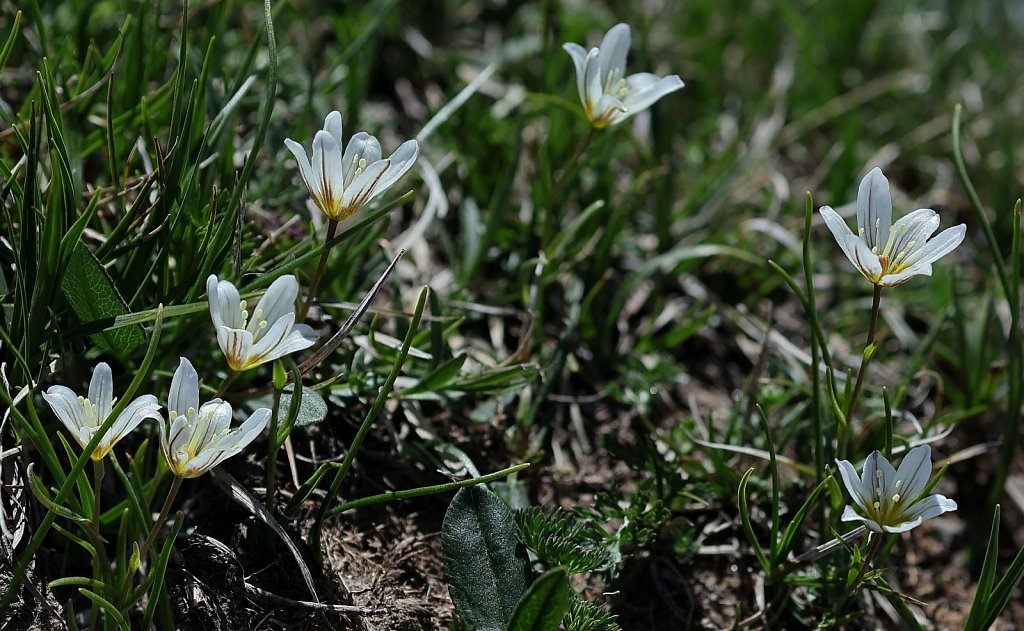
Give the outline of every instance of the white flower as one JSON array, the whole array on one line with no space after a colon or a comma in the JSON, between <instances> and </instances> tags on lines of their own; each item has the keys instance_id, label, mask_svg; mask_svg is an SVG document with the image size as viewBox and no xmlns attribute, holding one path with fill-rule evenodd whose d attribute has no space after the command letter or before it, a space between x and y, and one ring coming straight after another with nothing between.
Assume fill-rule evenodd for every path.
<instances>
[{"instance_id":1,"label":"white flower","mask_svg":"<svg viewBox=\"0 0 1024 631\"><path fill-rule=\"evenodd\" d=\"M83 449L87 446L99 427L109 416L117 400L113 395L113 383L111 369L107 363L99 363L93 372L87 398L77 395L67 387L58 385L52 386L42 395L53 411ZM115 444L147 418L162 419L159 403L154 395L144 395L135 399L122 411L97 445L91 455L92 460L100 461Z\"/></svg>"},{"instance_id":2,"label":"white flower","mask_svg":"<svg viewBox=\"0 0 1024 631\"><path fill-rule=\"evenodd\" d=\"M630 27L626 24L621 23L614 26L607 32L600 45L587 51L580 45L568 42L562 46L571 56L575 64L578 92L587 117L597 129L620 123L635 114L649 107L663 96L682 88L684 84L678 75L659 77L651 73L638 73L625 76L625 66L631 38Z\"/></svg>"},{"instance_id":3,"label":"white flower","mask_svg":"<svg viewBox=\"0 0 1024 631\"><path fill-rule=\"evenodd\" d=\"M854 466L847 460L836 460L844 483L859 511L847 505L841 518L844 521L859 521L874 532L902 533L920 525L923 521L957 509L956 502L941 495L931 495L919 498L931 475L931 450L927 444L910 449L901 463L898 472L877 450L870 454L865 462L862 477L858 479Z\"/></svg>"},{"instance_id":4,"label":"white flower","mask_svg":"<svg viewBox=\"0 0 1024 631\"><path fill-rule=\"evenodd\" d=\"M298 282L293 275L282 276L273 282L250 314L246 300L241 300L237 288L228 281L218 281L217 275L211 275L207 281L207 287L210 312L217 331L218 342L232 370L242 371L306 348L316 343L317 337L309 325L295 323L295 301L298 294Z\"/></svg>"},{"instance_id":5,"label":"white flower","mask_svg":"<svg viewBox=\"0 0 1024 631\"><path fill-rule=\"evenodd\" d=\"M821 207L819 211L826 224L848 258L869 281L879 286L894 286L902 284L915 275L931 275L931 264L956 248L965 238L966 226L962 224L947 229L932 239L928 240L941 223L936 212L930 209L915 210L892 224L892 204L888 181L877 166L865 176L860 185L857 200L858 235L853 233L839 214L828 206Z\"/></svg>"},{"instance_id":6,"label":"white flower","mask_svg":"<svg viewBox=\"0 0 1024 631\"><path fill-rule=\"evenodd\" d=\"M163 425L160 435L161 447L169 468L176 477L191 478L200 476L226 459L238 454L263 432L271 417L271 409L259 408L239 427L231 429L232 409L230 404L220 399L214 399L200 406L198 374L190 362L183 356L173 377L168 397L169 423Z\"/></svg>"},{"instance_id":7,"label":"white flower","mask_svg":"<svg viewBox=\"0 0 1024 631\"><path fill-rule=\"evenodd\" d=\"M346 219L397 182L415 164L419 149L416 139L403 143L388 159L381 159L381 147L377 139L366 132L358 132L351 137L342 156L342 116L337 110L326 116L323 130L317 132L313 141L313 154L311 163L302 145L288 138L285 142L299 166L301 175L315 205L329 218L336 221Z\"/></svg>"}]
</instances>

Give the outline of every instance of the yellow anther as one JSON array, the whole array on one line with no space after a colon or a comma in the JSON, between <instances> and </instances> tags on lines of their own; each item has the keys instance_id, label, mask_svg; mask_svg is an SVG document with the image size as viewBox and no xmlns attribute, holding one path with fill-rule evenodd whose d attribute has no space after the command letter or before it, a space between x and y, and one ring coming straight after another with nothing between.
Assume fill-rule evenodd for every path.
<instances>
[{"instance_id":1,"label":"yellow anther","mask_svg":"<svg viewBox=\"0 0 1024 631\"><path fill-rule=\"evenodd\" d=\"M268 326L268 322L265 320L261 320L258 326L261 329L265 328Z\"/></svg>"},{"instance_id":2,"label":"yellow anther","mask_svg":"<svg viewBox=\"0 0 1024 631\"><path fill-rule=\"evenodd\" d=\"M366 159L364 158L360 158L358 162L358 166L360 170L364 169L366 167L367 163Z\"/></svg>"},{"instance_id":3,"label":"yellow anther","mask_svg":"<svg viewBox=\"0 0 1024 631\"><path fill-rule=\"evenodd\" d=\"M879 510L880 508L880 502L877 501L873 503L873 508L874 506L875 510Z\"/></svg>"},{"instance_id":4,"label":"yellow anther","mask_svg":"<svg viewBox=\"0 0 1024 631\"><path fill-rule=\"evenodd\" d=\"M169 413L169 420L173 420L177 418L178 414L176 411L172 410Z\"/></svg>"},{"instance_id":5,"label":"yellow anther","mask_svg":"<svg viewBox=\"0 0 1024 631\"><path fill-rule=\"evenodd\" d=\"M900 494L897 493L892 496L892 501L894 504L899 502L901 497Z\"/></svg>"},{"instance_id":6,"label":"yellow anther","mask_svg":"<svg viewBox=\"0 0 1024 631\"><path fill-rule=\"evenodd\" d=\"M191 417L195 416L197 412L196 408L195 408L191 406L187 408L186 412L186 416Z\"/></svg>"}]
</instances>

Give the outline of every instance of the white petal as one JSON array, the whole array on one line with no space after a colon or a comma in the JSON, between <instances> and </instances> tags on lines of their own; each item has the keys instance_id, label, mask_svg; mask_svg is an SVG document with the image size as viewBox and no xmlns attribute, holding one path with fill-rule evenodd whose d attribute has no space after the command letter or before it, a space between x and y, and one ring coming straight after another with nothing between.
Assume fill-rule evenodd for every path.
<instances>
[{"instance_id":1,"label":"white petal","mask_svg":"<svg viewBox=\"0 0 1024 631\"><path fill-rule=\"evenodd\" d=\"M389 158L391 165L385 172L378 185L378 190L374 195L378 195L388 190L403 177L408 170L414 165L418 156L419 150L418 142L415 140L409 140L402 144Z\"/></svg>"},{"instance_id":2,"label":"white petal","mask_svg":"<svg viewBox=\"0 0 1024 631\"><path fill-rule=\"evenodd\" d=\"M84 411L77 395L71 390L64 386L56 385L50 387L42 396L57 417L65 426L68 430L75 434L82 428L86 426Z\"/></svg>"},{"instance_id":3,"label":"white petal","mask_svg":"<svg viewBox=\"0 0 1024 631\"><path fill-rule=\"evenodd\" d=\"M88 399L96 407L97 417L96 422L101 425L111 411L113 406L113 385L111 369L107 363L101 362L95 367L90 383Z\"/></svg>"},{"instance_id":4,"label":"white petal","mask_svg":"<svg viewBox=\"0 0 1024 631\"><path fill-rule=\"evenodd\" d=\"M244 329L235 329L224 327L219 327L217 333L218 343L224 354L230 367L235 371L244 370L250 357L253 343L253 335Z\"/></svg>"},{"instance_id":5,"label":"white petal","mask_svg":"<svg viewBox=\"0 0 1024 631\"><path fill-rule=\"evenodd\" d=\"M266 332L254 345L250 353L250 367L270 361L272 355L276 349L287 337L294 323L295 313L287 313L274 322ZM279 357L283 355L274 355Z\"/></svg>"},{"instance_id":6,"label":"white petal","mask_svg":"<svg viewBox=\"0 0 1024 631\"><path fill-rule=\"evenodd\" d=\"M582 104L586 102L586 85L585 81L586 77L587 53L583 47L574 43L565 43L563 48L572 58L575 68L578 92Z\"/></svg>"},{"instance_id":7,"label":"white petal","mask_svg":"<svg viewBox=\"0 0 1024 631\"><path fill-rule=\"evenodd\" d=\"M268 408L257 408L250 416L239 428L238 432L241 436L238 444L240 448L244 448L263 432L267 426L271 418L271 410Z\"/></svg>"},{"instance_id":8,"label":"white petal","mask_svg":"<svg viewBox=\"0 0 1024 631\"><path fill-rule=\"evenodd\" d=\"M876 283L884 287L890 287L897 286L906 282L913 276L920 275L931 276L932 272L932 267L930 263L925 263L919 262L910 266L895 274L886 274Z\"/></svg>"},{"instance_id":9,"label":"white petal","mask_svg":"<svg viewBox=\"0 0 1024 631\"><path fill-rule=\"evenodd\" d=\"M182 451L191 436L189 416L179 415L170 422L165 437L165 456L169 455L173 456Z\"/></svg>"},{"instance_id":10,"label":"white petal","mask_svg":"<svg viewBox=\"0 0 1024 631\"><path fill-rule=\"evenodd\" d=\"M908 531L916 527L922 523L923 519L919 517L910 520L901 522L895 525L884 525L883 528L885 531L893 534L897 534Z\"/></svg>"},{"instance_id":11,"label":"white petal","mask_svg":"<svg viewBox=\"0 0 1024 631\"><path fill-rule=\"evenodd\" d=\"M878 523L868 518L859 515L851 506L846 505L840 520L845 522L856 521L863 523L868 529L878 533L882 532L882 529Z\"/></svg>"},{"instance_id":12,"label":"white petal","mask_svg":"<svg viewBox=\"0 0 1024 631\"><path fill-rule=\"evenodd\" d=\"M216 293L218 297L218 307L221 323L225 326L233 328L242 328L244 324L241 307L241 301L239 293L236 287L230 281L222 280L217 283Z\"/></svg>"},{"instance_id":13,"label":"white petal","mask_svg":"<svg viewBox=\"0 0 1024 631\"><path fill-rule=\"evenodd\" d=\"M284 356L307 348L315 344L318 338L313 332L311 328L306 325L301 324L295 326L287 335L287 336L274 346L264 355L260 355L261 363L265 363Z\"/></svg>"},{"instance_id":14,"label":"white petal","mask_svg":"<svg viewBox=\"0 0 1024 631\"><path fill-rule=\"evenodd\" d=\"M890 260L890 267L897 270L903 267L925 244L928 239L939 226L939 217L932 209L918 209L904 216L894 224L889 234L889 240L881 252Z\"/></svg>"},{"instance_id":15,"label":"white petal","mask_svg":"<svg viewBox=\"0 0 1024 631\"><path fill-rule=\"evenodd\" d=\"M931 458L931 449L929 445L921 445L910 450L904 457L896 473L896 479L900 481L901 487L895 491L911 502L920 494L927 484L932 473Z\"/></svg>"},{"instance_id":16,"label":"white petal","mask_svg":"<svg viewBox=\"0 0 1024 631\"><path fill-rule=\"evenodd\" d=\"M356 177L356 172L359 168L363 168L381 159L382 151L378 140L366 132L358 132L350 139L342 159L345 172L345 187L349 186ZM365 160L365 164L360 164L360 160Z\"/></svg>"},{"instance_id":17,"label":"white petal","mask_svg":"<svg viewBox=\"0 0 1024 631\"><path fill-rule=\"evenodd\" d=\"M157 399L152 395L143 395L134 400L123 410L102 440L93 456L94 460L102 457L115 444L139 425L144 420L148 418L162 420ZM100 446L106 447L100 454Z\"/></svg>"},{"instance_id":18,"label":"white petal","mask_svg":"<svg viewBox=\"0 0 1024 631\"><path fill-rule=\"evenodd\" d=\"M892 203L889 185L887 180L878 167L871 170L863 179L859 187L857 201L858 228L864 231L864 238L870 249L876 247L882 248L888 241L888 237L892 222Z\"/></svg>"},{"instance_id":19,"label":"white petal","mask_svg":"<svg viewBox=\"0 0 1024 631\"><path fill-rule=\"evenodd\" d=\"M909 255L906 260L907 264L924 263L931 263L946 255L961 244L965 238L966 230L965 223L945 230L929 241L922 247Z\"/></svg>"},{"instance_id":20,"label":"white petal","mask_svg":"<svg viewBox=\"0 0 1024 631\"><path fill-rule=\"evenodd\" d=\"M292 153L299 167L300 174L307 189L311 196L315 198L319 198L320 194L318 185L314 177L310 162L305 150L300 144L290 139L285 139L285 145Z\"/></svg>"},{"instance_id":21,"label":"white petal","mask_svg":"<svg viewBox=\"0 0 1024 631\"><path fill-rule=\"evenodd\" d=\"M946 512L955 511L958 507L955 501L942 495L935 494L925 498L911 506L905 511L904 515L912 519L918 519L925 520L933 518Z\"/></svg>"},{"instance_id":22,"label":"white petal","mask_svg":"<svg viewBox=\"0 0 1024 631\"><path fill-rule=\"evenodd\" d=\"M876 450L867 458L874 459L872 479L867 479L868 467L866 462L863 481L875 501L887 502L896 493L895 484L897 477L897 472L890 462Z\"/></svg>"},{"instance_id":23,"label":"white petal","mask_svg":"<svg viewBox=\"0 0 1024 631\"><path fill-rule=\"evenodd\" d=\"M852 499L862 510L865 509L865 501L871 501L869 491L862 482L858 476L852 463L846 460L835 459L843 481Z\"/></svg>"},{"instance_id":24,"label":"white petal","mask_svg":"<svg viewBox=\"0 0 1024 631\"><path fill-rule=\"evenodd\" d=\"M201 447L210 443L227 429L230 427L233 412L232 407L229 403L219 399L214 399L202 405L199 414L201 416L209 416L209 422L201 439L198 443Z\"/></svg>"},{"instance_id":25,"label":"white petal","mask_svg":"<svg viewBox=\"0 0 1024 631\"><path fill-rule=\"evenodd\" d=\"M603 127L621 122L628 116L625 106L617 99L610 95L602 95L597 99L592 120L597 127Z\"/></svg>"},{"instance_id":26,"label":"white petal","mask_svg":"<svg viewBox=\"0 0 1024 631\"><path fill-rule=\"evenodd\" d=\"M216 275L211 274L206 281L206 287L208 295L208 301L211 318L214 323L215 327L226 326L221 315L221 303L217 289L218 285L218 279Z\"/></svg>"},{"instance_id":27,"label":"white petal","mask_svg":"<svg viewBox=\"0 0 1024 631\"><path fill-rule=\"evenodd\" d=\"M837 242L851 263L856 263L853 253L848 244L848 237L856 237L843 218L834 210L829 206L823 206L819 209L819 213Z\"/></svg>"},{"instance_id":28,"label":"white petal","mask_svg":"<svg viewBox=\"0 0 1024 631\"><path fill-rule=\"evenodd\" d=\"M627 55L631 44L631 37L630 28L627 24L619 23L614 26L606 33L599 47L598 63L600 67L602 76L602 82L607 82L608 78L613 77L615 81L625 77L625 67Z\"/></svg>"},{"instance_id":29,"label":"white petal","mask_svg":"<svg viewBox=\"0 0 1024 631\"><path fill-rule=\"evenodd\" d=\"M589 50L585 63L585 75L584 79L585 91L584 106L592 115L596 115L596 112L592 112L597 106L603 92L603 87L601 83L600 68L598 61L599 50L596 47Z\"/></svg>"},{"instance_id":30,"label":"white petal","mask_svg":"<svg viewBox=\"0 0 1024 631\"><path fill-rule=\"evenodd\" d=\"M341 207L346 217L364 206L379 192L378 185L384 173L390 166L390 160L381 160L367 166L363 172L359 175L345 191L342 200Z\"/></svg>"},{"instance_id":31,"label":"white petal","mask_svg":"<svg viewBox=\"0 0 1024 631\"><path fill-rule=\"evenodd\" d=\"M850 235L846 239L846 246L852 253L851 260L861 273L871 282L876 282L880 277L882 273L882 267L877 255L870 250L864 240L857 236Z\"/></svg>"},{"instance_id":32,"label":"white petal","mask_svg":"<svg viewBox=\"0 0 1024 631\"><path fill-rule=\"evenodd\" d=\"M339 111L336 110L331 112L326 116L323 129L329 133L335 140L339 147L342 145L342 132L343 128L342 123L342 117Z\"/></svg>"},{"instance_id":33,"label":"white petal","mask_svg":"<svg viewBox=\"0 0 1024 631\"><path fill-rule=\"evenodd\" d=\"M322 194L320 208L326 213L333 212L342 196L345 185L341 154L341 147L330 133L322 130L317 132L313 142L314 152L314 157L312 165L315 175L320 183Z\"/></svg>"},{"instance_id":34,"label":"white petal","mask_svg":"<svg viewBox=\"0 0 1024 631\"><path fill-rule=\"evenodd\" d=\"M298 282L294 275L284 275L274 281L259 301L247 328L255 336L259 323L255 315L257 311L261 313L259 320L270 322L275 322L287 313L295 311L295 303L299 290Z\"/></svg>"},{"instance_id":35,"label":"white petal","mask_svg":"<svg viewBox=\"0 0 1024 631\"><path fill-rule=\"evenodd\" d=\"M179 365L173 376L168 396L168 410L178 415L185 415L189 408L199 409L199 382L198 373L188 359L184 357L180 357Z\"/></svg>"},{"instance_id":36,"label":"white petal","mask_svg":"<svg viewBox=\"0 0 1024 631\"><path fill-rule=\"evenodd\" d=\"M647 73L640 73L627 77L627 94L622 102L628 110L629 117L649 107L663 96L683 88L685 83L676 75L671 75L660 79L655 75Z\"/></svg>"}]
</instances>

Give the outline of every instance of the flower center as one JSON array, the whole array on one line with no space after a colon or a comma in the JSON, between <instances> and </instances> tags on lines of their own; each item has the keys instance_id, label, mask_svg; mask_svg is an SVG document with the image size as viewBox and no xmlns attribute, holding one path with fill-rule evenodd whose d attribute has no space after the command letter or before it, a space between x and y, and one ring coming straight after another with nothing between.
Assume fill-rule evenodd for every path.
<instances>
[{"instance_id":1,"label":"flower center","mask_svg":"<svg viewBox=\"0 0 1024 631\"><path fill-rule=\"evenodd\" d=\"M346 188L357 178L363 173L368 163L366 159L360 154L356 154L353 158L350 168L345 178L345 184Z\"/></svg>"},{"instance_id":2,"label":"flower center","mask_svg":"<svg viewBox=\"0 0 1024 631\"><path fill-rule=\"evenodd\" d=\"M242 327L250 332L253 336L253 343L255 343L265 334L268 327L269 326L267 320L263 318L264 313L262 309L257 308L251 317L247 309L247 302L244 300L240 300L240 307L242 323Z\"/></svg>"}]
</instances>

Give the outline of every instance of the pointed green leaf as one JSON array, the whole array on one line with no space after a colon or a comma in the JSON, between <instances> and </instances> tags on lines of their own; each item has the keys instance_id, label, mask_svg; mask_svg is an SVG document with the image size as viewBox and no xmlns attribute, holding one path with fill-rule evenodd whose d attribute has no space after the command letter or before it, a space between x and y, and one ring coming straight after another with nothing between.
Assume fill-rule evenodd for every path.
<instances>
[{"instance_id":1,"label":"pointed green leaf","mask_svg":"<svg viewBox=\"0 0 1024 631\"><path fill-rule=\"evenodd\" d=\"M558 631L563 618L569 607L570 601L570 588L566 571L561 568L555 568L540 576L530 587L518 604L508 627L508 631Z\"/></svg>"},{"instance_id":2,"label":"pointed green leaf","mask_svg":"<svg viewBox=\"0 0 1024 631\"><path fill-rule=\"evenodd\" d=\"M73 250L61 283L61 290L80 321L85 322L124 315L128 313L128 308L106 271L95 257L83 244L79 243ZM126 356L147 342L141 326L101 331L91 337L95 343L122 357Z\"/></svg>"},{"instance_id":3,"label":"pointed green leaf","mask_svg":"<svg viewBox=\"0 0 1024 631\"><path fill-rule=\"evenodd\" d=\"M517 540L513 513L494 493L480 486L462 488L451 501L442 526L442 550L450 594L459 616L478 631L504 631L526 587L527 571L525 552Z\"/></svg>"}]
</instances>

